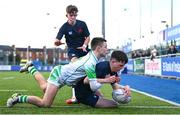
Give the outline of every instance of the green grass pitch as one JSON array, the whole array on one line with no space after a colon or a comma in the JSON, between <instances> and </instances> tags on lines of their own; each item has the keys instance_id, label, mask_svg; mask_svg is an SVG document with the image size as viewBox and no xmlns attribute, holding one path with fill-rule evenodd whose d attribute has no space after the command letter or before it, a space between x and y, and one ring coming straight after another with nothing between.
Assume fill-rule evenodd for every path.
<instances>
[{"instance_id":1,"label":"green grass pitch","mask_svg":"<svg viewBox=\"0 0 180 115\"><path fill-rule=\"evenodd\" d=\"M0 71L0 114L180 114L180 107L175 106L165 102L160 101L156 99L134 92L132 92L132 100L131 102L127 104L121 105L120 104L118 108L94 108L80 104L66 105L65 100L71 97L71 88L67 86L64 87L59 91L51 108L40 108L33 105L27 104L18 104L11 108L7 108L6 106L6 102L9 97L14 93L17 92L23 94L30 95L34 95L42 97L43 94L36 82L30 74L21 74L17 72L14 72ZM103 86L101 90L106 98L112 99L111 98L111 94L112 90L109 84ZM47 72L43 72L43 74L47 79L49 73Z\"/></svg>"}]
</instances>

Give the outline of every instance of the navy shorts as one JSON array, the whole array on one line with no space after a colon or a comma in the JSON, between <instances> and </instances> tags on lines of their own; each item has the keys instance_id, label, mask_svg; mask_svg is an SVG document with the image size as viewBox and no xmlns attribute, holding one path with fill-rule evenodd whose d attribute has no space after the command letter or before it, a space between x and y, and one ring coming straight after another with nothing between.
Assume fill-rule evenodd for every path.
<instances>
[{"instance_id":1,"label":"navy shorts","mask_svg":"<svg viewBox=\"0 0 180 115\"><path fill-rule=\"evenodd\" d=\"M87 52L84 52L84 51L80 49L68 48L68 55L69 59L72 59L74 57L78 57L78 58L86 55L86 54L91 50L87 48L87 50L86 48Z\"/></svg>"},{"instance_id":2,"label":"navy shorts","mask_svg":"<svg viewBox=\"0 0 180 115\"><path fill-rule=\"evenodd\" d=\"M94 107L95 107L96 104L99 98L99 96L94 94L93 94L89 95L90 96L79 98L77 95L76 97L79 103L80 103Z\"/></svg>"},{"instance_id":3,"label":"navy shorts","mask_svg":"<svg viewBox=\"0 0 180 115\"><path fill-rule=\"evenodd\" d=\"M75 94L76 98L78 101L79 102L83 104L88 105L94 107L95 107L96 104L99 98L99 96L94 93L91 89L89 84L84 84L83 81L85 79L82 79L74 86L75 90Z\"/></svg>"}]
</instances>

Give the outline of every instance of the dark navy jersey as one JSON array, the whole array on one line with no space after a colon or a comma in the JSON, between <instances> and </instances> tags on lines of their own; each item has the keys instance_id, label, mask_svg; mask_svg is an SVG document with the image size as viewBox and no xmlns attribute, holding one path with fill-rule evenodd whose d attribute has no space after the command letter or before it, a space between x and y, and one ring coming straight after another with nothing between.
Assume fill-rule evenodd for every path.
<instances>
[{"instance_id":1,"label":"dark navy jersey","mask_svg":"<svg viewBox=\"0 0 180 115\"><path fill-rule=\"evenodd\" d=\"M89 84L84 84L83 81L85 79L81 79L76 85L75 87L74 85L75 90L75 94L78 101L87 105L91 105L92 106L91 104L87 104L88 102L85 103L86 100L89 99L93 99L93 96L97 96L91 89ZM96 70L96 77L99 78L105 78L106 75L116 75L117 77L117 72L111 72L110 65L108 61L102 61L104 62L100 62L97 64L96 65L95 72ZM94 97L94 101L97 102L97 99L95 98ZM96 104L95 102L94 104Z\"/></svg>"},{"instance_id":2,"label":"dark navy jersey","mask_svg":"<svg viewBox=\"0 0 180 115\"><path fill-rule=\"evenodd\" d=\"M85 38L86 36L87 38L90 34L87 26L85 22L80 20L76 20L76 24L75 25L71 25L67 22L63 24L59 30L59 31L56 38L60 40L61 40L64 35L65 35L66 42L68 47L71 48L75 48L80 47L84 44Z\"/></svg>"},{"instance_id":3,"label":"dark navy jersey","mask_svg":"<svg viewBox=\"0 0 180 115\"><path fill-rule=\"evenodd\" d=\"M117 76L117 72L112 72L110 66L109 61L104 61L102 62L101 62L97 64L96 65L96 69L95 70L97 79L98 78L105 78L106 75L112 75L110 76L115 75Z\"/></svg>"}]
</instances>

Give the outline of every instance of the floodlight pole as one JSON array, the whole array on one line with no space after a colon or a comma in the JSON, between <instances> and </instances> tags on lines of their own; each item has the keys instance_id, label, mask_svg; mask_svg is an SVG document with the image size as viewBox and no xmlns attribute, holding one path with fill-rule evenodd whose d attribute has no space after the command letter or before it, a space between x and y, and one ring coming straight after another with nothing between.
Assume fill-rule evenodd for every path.
<instances>
[{"instance_id":1,"label":"floodlight pole","mask_svg":"<svg viewBox=\"0 0 180 115\"><path fill-rule=\"evenodd\" d=\"M142 21L141 17L142 19L142 13L141 9L142 11L141 4L141 0L139 0L139 39L143 38L142 37L142 29L141 25L142 27L142 22L140 21Z\"/></svg>"},{"instance_id":2,"label":"floodlight pole","mask_svg":"<svg viewBox=\"0 0 180 115\"><path fill-rule=\"evenodd\" d=\"M13 50L13 64L16 65L16 50L15 45L12 46Z\"/></svg>"},{"instance_id":3,"label":"floodlight pole","mask_svg":"<svg viewBox=\"0 0 180 115\"><path fill-rule=\"evenodd\" d=\"M29 56L30 50L30 46L28 46L27 49L27 61L30 61Z\"/></svg>"},{"instance_id":4,"label":"floodlight pole","mask_svg":"<svg viewBox=\"0 0 180 115\"><path fill-rule=\"evenodd\" d=\"M173 27L173 0L171 0L171 27Z\"/></svg>"},{"instance_id":5,"label":"floodlight pole","mask_svg":"<svg viewBox=\"0 0 180 115\"><path fill-rule=\"evenodd\" d=\"M46 46L43 47L44 59L44 65L47 65L47 50Z\"/></svg>"},{"instance_id":6,"label":"floodlight pole","mask_svg":"<svg viewBox=\"0 0 180 115\"><path fill-rule=\"evenodd\" d=\"M105 40L105 0L102 0L102 35Z\"/></svg>"}]
</instances>

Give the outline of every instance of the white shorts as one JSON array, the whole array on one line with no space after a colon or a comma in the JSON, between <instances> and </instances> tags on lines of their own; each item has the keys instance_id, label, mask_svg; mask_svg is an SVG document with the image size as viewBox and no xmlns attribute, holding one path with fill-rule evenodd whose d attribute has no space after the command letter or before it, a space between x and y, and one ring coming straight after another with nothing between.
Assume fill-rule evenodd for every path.
<instances>
[{"instance_id":1,"label":"white shorts","mask_svg":"<svg viewBox=\"0 0 180 115\"><path fill-rule=\"evenodd\" d=\"M58 87L60 88L64 86L65 85L64 82L63 83L61 79L60 81L61 75L61 65L57 66L55 66L51 72L47 81L49 83L53 84Z\"/></svg>"}]
</instances>

